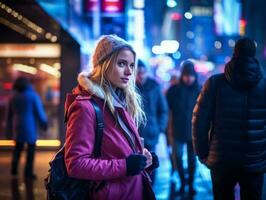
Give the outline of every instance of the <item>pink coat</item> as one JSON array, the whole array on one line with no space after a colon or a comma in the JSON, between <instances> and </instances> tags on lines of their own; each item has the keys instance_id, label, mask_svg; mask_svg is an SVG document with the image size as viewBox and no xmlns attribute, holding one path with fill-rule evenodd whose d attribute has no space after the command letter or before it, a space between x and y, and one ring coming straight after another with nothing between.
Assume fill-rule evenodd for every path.
<instances>
[{"instance_id":1,"label":"pink coat","mask_svg":"<svg viewBox=\"0 0 266 200\"><path fill-rule=\"evenodd\" d=\"M102 151L102 157L95 159L92 157L92 153L94 145L95 136L95 132L94 132L96 124L95 119L95 112L92 105L89 100L90 97L88 92L80 91L82 94L77 96L69 95L67 98L66 105L67 127L65 149L65 160L67 170L70 176L81 179L98 180L105 180L107 184L103 189L93 195L93 199L104 200L143 200L143 173L135 176L126 176L126 157L133 153L133 151L124 135L123 131L114 119L110 111L106 109L102 110L105 125L104 130L101 149ZM139 152L142 152L138 131L132 118L125 109L116 107L115 109L118 111L120 116L132 131L136 139L136 145ZM101 108L103 109L103 100L97 97L93 97ZM77 89L75 93L80 92Z\"/></svg>"}]
</instances>

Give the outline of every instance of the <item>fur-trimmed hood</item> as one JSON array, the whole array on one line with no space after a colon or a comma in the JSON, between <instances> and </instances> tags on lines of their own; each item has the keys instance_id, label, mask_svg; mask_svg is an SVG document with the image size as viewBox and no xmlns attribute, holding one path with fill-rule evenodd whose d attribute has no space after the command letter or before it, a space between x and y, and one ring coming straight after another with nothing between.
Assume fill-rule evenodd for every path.
<instances>
[{"instance_id":1,"label":"fur-trimmed hood","mask_svg":"<svg viewBox=\"0 0 266 200\"><path fill-rule=\"evenodd\" d=\"M72 91L72 93L68 93L66 97L65 106L65 123L67 120L68 110L71 104L76 100L89 100L93 95L103 100L104 98L104 92L102 88L96 83L90 80L89 77L89 73L87 72L81 72L78 76L77 81L78 79L78 84Z\"/></svg>"},{"instance_id":2,"label":"fur-trimmed hood","mask_svg":"<svg viewBox=\"0 0 266 200\"><path fill-rule=\"evenodd\" d=\"M105 98L105 93L101 86L89 78L89 73L87 72L81 72L78 76L77 81L78 79L78 86L73 89L71 94L67 94L65 105L65 121L66 119L66 114L69 107L75 100L77 98L80 100L84 99L85 100L90 99L92 95L102 100L106 99ZM114 106L115 107L126 108L126 104L124 94L122 90L118 89L115 92L111 86L110 85L110 89L112 94L112 102Z\"/></svg>"},{"instance_id":3,"label":"fur-trimmed hood","mask_svg":"<svg viewBox=\"0 0 266 200\"><path fill-rule=\"evenodd\" d=\"M100 98L100 99L104 99L105 96L104 93L103 89L95 82L89 79L89 72L81 72L78 76L78 78L77 78L79 86L78 86L72 90L73 94L82 94L82 91L85 90L86 92L96 96Z\"/></svg>"}]
</instances>

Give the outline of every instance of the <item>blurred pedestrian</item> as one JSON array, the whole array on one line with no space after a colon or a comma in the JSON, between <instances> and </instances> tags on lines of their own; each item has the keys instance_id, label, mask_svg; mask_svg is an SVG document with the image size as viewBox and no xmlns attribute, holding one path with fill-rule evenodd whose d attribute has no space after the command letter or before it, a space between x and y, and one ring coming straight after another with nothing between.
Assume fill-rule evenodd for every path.
<instances>
[{"instance_id":1,"label":"blurred pedestrian","mask_svg":"<svg viewBox=\"0 0 266 200\"><path fill-rule=\"evenodd\" d=\"M139 127L140 136L144 138L144 145L149 151L154 152L157 144L160 133L165 133L166 128L167 124L168 112L167 102L159 84L153 78L148 75L148 71L147 67L142 60L138 60L137 67L137 76L136 80L138 89L142 98L144 111L146 115L147 119L147 123ZM154 180L154 172L151 179Z\"/></svg>"},{"instance_id":2,"label":"blurred pedestrian","mask_svg":"<svg viewBox=\"0 0 266 200\"><path fill-rule=\"evenodd\" d=\"M184 145L186 145L187 149L188 172L189 178L188 177L189 194L193 196L196 192L193 186L196 163L195 160L195 156L193 152L191 131L192 127L192 122L191 124L193 108L196 102L197 97L200 91L200 86L197 79L197 74L195 70L193 62L186 60L181 64L181 74L179 83L174 85L169 88L166 94L170 113L168 132L169 142L172 143L172 150L174 155L175 155L177 171L178 171L181 182L181 186L179 190L179 194L184 194L186 185L185 172L183 164L183 153Z\"/></svg>"},{"instance_id":3,"label":"blurred pedestrian","mask_svg":"<svg viewBox=\"0 0 266 200\"><path fill-rule=\"evenodd\" d=\"M176 74L172 74L169 82L170 86L168 87L170 87L179 83L180 79L180 77Z\"/></svg>"},{"instance_id":4,"label":"blurred pedestrian","mask_svg":"<svg viewBox=\"0 0 266 200\"><path fill-rule=\"evenodd\" d=\"M35 180L36 176L33 171L35 149L37 137L37 129L38 127L37 122L39 122L41 128L45 130L47 129L47 120L45 112L40 98L36 92L35 92L30 83L25 77L20 77L15 80L13 87L14 93L10 100L8 112L7 125L7 134L14 136L16 144L13 153L11 168L11 175L17 175L18 171L18 166L20 158L21 153L24 147L25 143L27 144L27 159L24 174L26 178L31 178Z\"/></svg>"},{"instance_id":5,"label":"blurred pedestrian","mask_svg":"<svg viewBox=\"0 0 266 200\"><path fill-rule=\"evenodd\" d=\"M211 169L211 173L214 197L215 200L234 200L234 187L239 182L241 199L261 200L264 174L266 170L266 134L265 130L266 108L266 82L260 65L258 61L255 57L256 51L256 43L251 39L246 37L238 40L235 46L233 55L230 61L226 64L224 73L210 77L205 84L198 99L197 104L194 109L193 120L193 141L194 149L201 162Z\"/></svg>"},{"instance_id":6,"label":"blurred pedestrian","mask_svg":"<svg viewBox=\"0 0 266 200\"><path fill-rule=\"evenodd\" d=\"M164 133L167 125L168 111L167 103L165 97L162 92L161 88L159 84L156 80L149 76L147 67L142 60L138 60L137 72L137 76L136 80L138 89L142 98L144 111L146 115L147 119L145 126L140 126L139 131L140 135L144 138L144 144L146 148L150 151L155 151L156 144L158 143L159 134Z\"/></svg>"},{"instance_id":7,"label":"blurred pedestrian","mask_svg":"<svg viewBox=\"0 0 266 200\"><path fill-rule=\"evenodd\" d=\"M135 89L135 81L136 71L135 62L136 54L131 45L124 40L114 35L106 35L101 37L97 44L94 52L92 58L93 69L91 73L82 72L78 77L78 86L74 89L72 94L67 96L66 105L66 115L67 127L65 147L65 160L66 166L69 176L80 179L86 179L95 181L99 184L105 182L105 186L98 191L91 191L92 195L91 199L111 199L130 200L155 199L151 186L148 172L152 170L158 166L158 160L157 156L142 148L137 126L145 121L145 115L141 108L140 104L141 100ZM94 159L93 150L95 135L94 129L96 125L94 109L89 99L94 99L101 109L103 114L104 128L101 149L101 157Z\"/></svg>"}]
</instances>

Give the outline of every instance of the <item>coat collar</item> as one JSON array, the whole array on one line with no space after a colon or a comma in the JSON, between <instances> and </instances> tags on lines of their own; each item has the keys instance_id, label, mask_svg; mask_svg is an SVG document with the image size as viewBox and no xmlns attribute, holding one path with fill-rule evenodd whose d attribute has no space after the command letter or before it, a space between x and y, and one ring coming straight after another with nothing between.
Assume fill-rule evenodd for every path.
<instances>
[{"instance_id":1,"label":"coat collar","mask_svg":"<svg viewBox=\"0 0 266 200\"><path fill-rule=\"evenodd\" d=\"M91 80L89 77L90 74L87 72L81 72L78 76L78 82L79 84L82 88L83 89L87 91L91 94L96 96L101 99L105 99L105 93L101 86L97 83ZM124 93L121 89L114 90L110 83L107 83L113 98L112 97L112 102L115 107L127 108L126 107L126 103Z\"/></svg>"},{"instance_id":2,"label":"coat collar","mask_svg":"<svg viewBox=\"0 0 266 200\"><path fill-rule=\"evenodd\" d=\"M92 94L100 98L100 99L104 99L105 98L105 94L103 90L100 85L90 79L89 78L89 72L81 72L78 76L78 83L84 90L88 91Z\"/></svg>"}]
</instances>

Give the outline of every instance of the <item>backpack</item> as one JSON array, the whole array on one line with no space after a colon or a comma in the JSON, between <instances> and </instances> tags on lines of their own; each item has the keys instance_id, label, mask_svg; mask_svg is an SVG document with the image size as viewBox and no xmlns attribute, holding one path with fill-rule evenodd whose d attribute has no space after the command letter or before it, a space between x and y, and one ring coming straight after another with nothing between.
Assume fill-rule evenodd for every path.
<instances>
[{"instance_id":1,"label":"backpack","mask_svg":"<svg viewBox=\"0 0 266 200\"><path fill-rule=\"evenodd\" d=\"M91 193L95 191L96 192L102 188L106 184L103 180L100 184L98 180L96 184L96 182L91 180L84 180L73 178L68 176L65 164L64 155L65 148L65 144L56 154L53 160L49 162L50 167L49 171L47 178L44 179L45 185L47 192L47 200L75 200L77 199L82 200L86 200L90 199ZM95 158L100 157L101 155L101 145L103 133L104 124L101 110L93 99L90 99L90 103L91 102L95 111L96 119L95 141L94 146L93 153Z\"/></svg>"}]
</instances>

